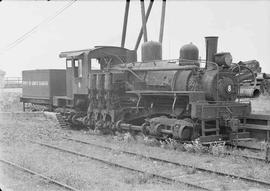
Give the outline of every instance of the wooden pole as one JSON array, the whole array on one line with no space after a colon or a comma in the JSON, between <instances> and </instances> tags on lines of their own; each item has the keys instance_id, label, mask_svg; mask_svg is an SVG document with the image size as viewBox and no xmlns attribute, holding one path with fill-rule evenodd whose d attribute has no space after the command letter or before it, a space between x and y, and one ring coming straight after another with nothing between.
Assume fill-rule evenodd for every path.
<instances>
[{"instance_id":1,"label":"wooden pole","mask_svg":"<svg viewBox=\"0 0 270 191\"><path fill-rule=\"evenodd\" d=\"M140 30L140 32L138 36L134 50L137 51L138 48L143 34L143 25ZM147 11L146 16L146 24L147 22L149 17L153 4L153 2L155 1L151 0L150 1Z\"/></svg>"},{"instance_id":2,"label":"wooden pole","mask_svg":"<svg viewBox=\"0 0 270 191\"><path fill-rule=\"evenodd\" d=\"M165 18L166 3L166 0L163 0L162 7L161 20L160 29L159 42L162 43L163 39L164 26Z\"/></svg>"},{"instance_id":3,"label":"wooden pole","mask_svg":"<svg viewBox=\"0 0 270 191\"><path fill-rule=\"evenodd\" d=\"M122 34L121 47L124 47L125 46L126 32L127 27L128 17L129 10L130 0L126 0L126 5L125 10L124 21L123 25Z\"/></svg>"},{"instance_id":4,"label":"wooden pole","mask_svg":"<svg viewBox=\"0 0 270 191\"><path fill-rule=\"evenodd\" d=\"M143 30L144 42L147 42L147 35L146 20L145 11L144 0L142 0L140 1L141 5L141 10L142 22Z\"/></svg>"}]
</instances>

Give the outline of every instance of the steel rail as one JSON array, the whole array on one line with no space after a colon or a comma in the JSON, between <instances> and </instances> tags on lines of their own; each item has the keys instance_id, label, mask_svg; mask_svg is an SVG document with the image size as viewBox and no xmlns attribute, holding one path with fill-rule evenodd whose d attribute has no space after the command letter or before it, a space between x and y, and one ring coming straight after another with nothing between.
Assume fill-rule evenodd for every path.
<instances>
[{"instance_id":1,"label":"steel rail","mask_svg":"<svg viewBox=\"0 0 270 191\"><path fill-rule=\"evenodd\" d=\"M115 163L102 159L92 156L88 155L75 151L63 148L45 143L34 141L30 140L30 142L43 146L54 149L59 151L64 152L82 157L97 161L103 163L107 165L116 167L144 174L147 174L155 178L168 182L172 182L181 184L192 187L198 189L204 190L208 190L210 191L211 189L203 187L198 185L175 179L161 175L153 173L151 173L138 169L133 168L131 167L125 166L121 164Z\"/></svg>"},{"instance_id":2,"label":"steel rail","mask_svg":"<svg viewBox=\"0 0 270 191\"><path fill-rule=\"evenodd\" d=\"M237 155L239 154L234 155L230 153L225 153L225 155L229 155L238 157L242 157L242 158L254 160L262 162L267 162L264 158L256 157L256 156L242 155Z\"/></svg>"},{"instance_id":3,"label":"steel rail","mask_svg":"<svg viewBox=\"0 0 270 191\"><path fill-rule=\"evenodd\" d=\"M266 161L266 159L264 158L254 156L242 155L240 154L238 155L239 154L233 156L235 156L245 158L245 159L249 159L257 161L269 163L270 161ZM243 148L257 151L261 151L261 149L257 148L249 147L245 146L241 146L237 145L237 148ZM97 133L90 133L90 135L97 136L103 136ZM232 155L231 153L227 152L223 154L227 155ZM231 146L235 146L235 145L227 143L226 144ZM71 138L62 137L65 139L70 139L71 141ZM92 145L95 146L100 146L98 145ZM92 144L94 143L90 143L88 144ZM126 154L130 154L132 153L128 153ZM76 140L79 141L81 140ZM75 141L74 139L73 141ZM81 142L83 142L82 140Z\"/></svg>"},{"instance_id":4,"label":"steel rail","mask_svg":"<svg viewBox=\"0 0 270 191\"><path fill-rule=\"evenodd\" d=\"M63 139L69 140L85 144L106 149L113 150L127 154L137 156L144 158L149 159L156 161L161 162L172 164L178 166L186 167L190 168L194 168L197 170L204 172L216 174L222 176L234 178L249 182L256 183L270 187L270 182L253 178L246 177L238 175L232 174L227 173L204 168L202 167L197 167L195 166L182 163L170 161L171 160L161 159L156 157L148 156L134 152L127 151L115 149L111 147L105 146L100 145L84 141L72 138L63 137Z\"/></svg>"},{"instance_id":5,"label":"steel rail","mask_svg":"<svg viewBox=\"0 0 270 191\"><path fill-rule=\"evenodd\" d=\"M262 151L262 149L254 147L252 147L241 145L236 145L228 143L226 144L233 147L236 147L242 149L247 149L255 151Z\"/></svg>"},{"instance_id":6,"label":"steel rail","mask_svg":"<svg viewBox=\"0 0 270 191\"><path fill-rule=\"evenodd\" d=\"M252 147L240 145L236 145L228 143L226 143L227 145L231 147L235 147L239 149L239 150L244 149L246 149L252 151L262 152L262 149ZM244 155L238 154L240 155L236 154L235 156L241 157L243 158L255 160L263 162L270 162L270 161L267 161L266 158L263 158L255 156ZM229 152L224 153L227 155L233 155Z\"/></svg>"},{"instance_id":7,"label":"steel rail","mask_svg":"<svg viewBox=\"0 0 270 191\"><path fill-rule=\"evenodd\" d=\"M50 178L46 176L39 173L35 172L31 170L18 165L19 164L16 164L10 161L8 161L4 159L0 159L0 162L7 164L14 167L18 169L29 173L33 175L35 175L49 181L50 182L54 184L67 189L73 191L79 191L79 190L66 184L60 182L56 180Z\"/></svg>"}]
</instances>

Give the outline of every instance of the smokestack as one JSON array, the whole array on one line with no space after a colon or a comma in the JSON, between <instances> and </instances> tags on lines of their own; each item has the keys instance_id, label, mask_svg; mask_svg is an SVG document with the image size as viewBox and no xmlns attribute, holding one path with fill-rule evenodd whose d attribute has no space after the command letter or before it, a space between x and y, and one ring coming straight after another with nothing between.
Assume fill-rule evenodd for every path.
<instances>
[{"instance_id":1,"label":"smokestack","mask_svg":"<svg viewBox=\"0 0 270 191\"><path fill-rule=\"evenodd\" d=\"M217 52L218 38L217 36L211 36L209 37L205 37L206 45L206 61L214 62L214 56Z\"/></svg>"}]
</instances>

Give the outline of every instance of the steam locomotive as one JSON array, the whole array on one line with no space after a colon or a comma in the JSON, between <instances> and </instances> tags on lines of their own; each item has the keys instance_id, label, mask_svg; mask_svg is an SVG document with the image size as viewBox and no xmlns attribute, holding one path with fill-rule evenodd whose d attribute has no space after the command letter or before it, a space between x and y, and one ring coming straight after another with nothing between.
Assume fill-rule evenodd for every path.
<instances>
[{"instance_id":1,"label":"steam locomotive","mask_svg":"<svg viewBox=\"0 0 270 191\"><path fill-rule=\"evenodd\" d=\"M104 132L124 131L141 132L146 135L163 138L169 137L185 141L200 137L202 141L211 141L223 139L231 139L250 136L244 130L246 117L251 113L251 103L241 101L241 97L256 97L261 92L255 88L239 86L244 80L256 80L256 75L252 69L246 66L259 63L255 60L246 62L233 63L231 54L227 52L217 53L218 37L206 37L206 60L199 59L199 49L192 43L183 46L180 50L180 58L173 60L162 60L162 48L161 43L152 41L144 42L141 47L142 62L137 62L136 52L122 47L98 46L92 49L64 52L60 53L60 58L66 58L66 96L53 96L53 107L65 108L67 120L74 125L80 125Z\"/></svg>"}]
</instances>

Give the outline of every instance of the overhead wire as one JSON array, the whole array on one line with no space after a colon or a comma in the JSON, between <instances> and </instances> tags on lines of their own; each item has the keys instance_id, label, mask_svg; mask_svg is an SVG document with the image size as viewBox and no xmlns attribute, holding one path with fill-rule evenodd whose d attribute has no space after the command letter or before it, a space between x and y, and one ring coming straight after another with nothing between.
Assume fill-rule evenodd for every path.
<instances>
[{"instance_id":1,"label":"overhead wire","mask_svg":"<svg viewBox=\"0 0 270 191\"><path fill-rule=\"evenodd\" d=\"M68 8L76 2L78 0L73 0L66 5L60 9L54 14L48 17L38 24L36 25L31 29L27 32L22 35L17 39L13 42L6 46L2 51L3 51L2 53L7 51L13 48L22 42L29 37L31 37L29 36L38 30L38 28L39 28L43 25L50 22L62 13Z\"/></svg>"}]
</instances>

